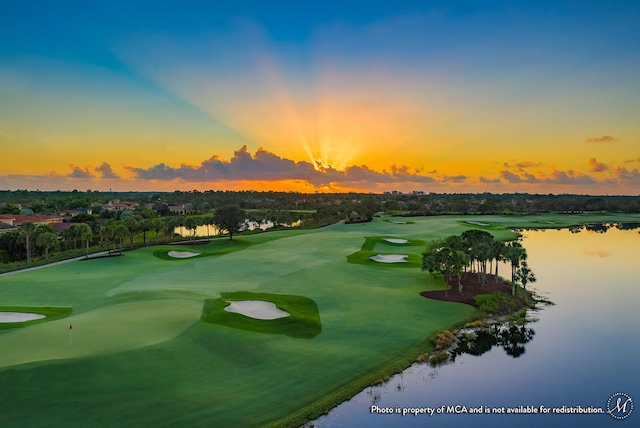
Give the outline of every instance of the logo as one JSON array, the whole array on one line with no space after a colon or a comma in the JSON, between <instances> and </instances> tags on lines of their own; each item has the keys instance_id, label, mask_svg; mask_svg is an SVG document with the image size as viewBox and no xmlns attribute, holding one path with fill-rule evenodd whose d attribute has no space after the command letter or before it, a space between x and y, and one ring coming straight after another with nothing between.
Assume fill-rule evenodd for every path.
<instances>
[{"instance_id":1,"label":"logo","mask_svg":"<svg viewBox=\"0 0 640 428\"><path fill-rule=\"evenodd\" d=\"M622 392L618 392L610 396L607 402L607 412L612 418L620 420L624 419L630 416L633 410L633 402L632 398L628 395Z\"/></svg>"}]
</instances>

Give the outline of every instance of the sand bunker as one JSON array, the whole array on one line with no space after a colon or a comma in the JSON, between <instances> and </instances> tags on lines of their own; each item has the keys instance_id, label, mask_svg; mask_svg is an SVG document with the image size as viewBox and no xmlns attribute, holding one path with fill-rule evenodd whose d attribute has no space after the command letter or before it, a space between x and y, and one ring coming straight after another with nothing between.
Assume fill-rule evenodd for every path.
<instances>
[{"instance_id":1,"label":"sand bunker","mask_svg":"<svg viewBox=\"0 0 640 428\"><path fill-rule=\"evenodd\" d=\"M489 226L489 224L475 221L466 221L467 223L480 226Z\"/></svg>"},{"instance_id":2,"label":"sand bunker","mask_svg":"<svg viewBox=\"0 0 640 428\"><path fill-rule=\"evenodd\" d=\"M168 254L170 257L177 258L188 258L197 256L201 254L201 253L190 252L184 251L169 251Z\"/></svg>"},{"instance_id":3,"label":"sand bunker","mask_svg":"<svg viewBox=\"0 0 640 428\"><path fill-rule=\"evenodd\" d=\"M0 323L8 323L23 322L28 321L45 318L45 315L33 313L9 312L0 312Z\"/></svg>"},{"instance_id":4,"label":"sand bunker","mask_svg":"<svg viewBox=\"0 0 640 428\"><path fill-rule=\"evenodd\" d=\"M280 310L274 303L266 301L250 300L244 301L232 301L229 305L224 308L226 311L240 314L251 318L265 320L269 320L283 318L290 315L288 312Z\"/></svg>"},{"instance_id":5,"label":"sand bunker","mask_svg":"<svg viewBox=\"0 0 640 428\"><path fill-rule=\"evenodd\" d=\"M407 224L407 222L405 221L390 221L392 220L388 221L391 223L398 224Z\"/></svg>"},{"instance_id":6,"label":"sand bunker","mask_svg":"<svg viewBox=\"0 0 640 428\"><path fill-rule=\"evenodd\" d=\"M407 262L407 255L397 254L377 254L377 255L370 257L370 259L377 262L386 263L398 263Z\"/></svg>"},{"instance_id":7,"label":"sand bunker","mask_svg":"<svg viewBox=\"0 0 640 428\"><path fill-rule=\"evenodd\" d=\"M390 238L383 238L384 241L395 244L405 244L410 242L406 239Z\"/></svg>"}]
</instances>

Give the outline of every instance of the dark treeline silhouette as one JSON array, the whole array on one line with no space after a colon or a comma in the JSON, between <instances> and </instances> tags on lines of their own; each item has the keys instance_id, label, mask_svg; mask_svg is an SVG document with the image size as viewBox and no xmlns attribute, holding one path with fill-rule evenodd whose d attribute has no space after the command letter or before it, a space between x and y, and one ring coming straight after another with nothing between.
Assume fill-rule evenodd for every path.
<instances>
[{"instance_id":1,"label":"dark treeline silhouette","mask_svg":"<svg viewBox=\"0 0 640 428\"><path fill-rule=\"evenodd\" d=\"M138 192L62 191L18 191L0 191L0 213L18 214L21 206L27 206L35 213L57 212L76 209L98 204L105 204L110 200L117 199L137 202L141 205L154 204L159 212L164 206L186 201L197 210L220 207L226 205L239 205L242 209L279 210L316 210L337 207L341 217L346 218L354 211L360 215L357 208L366 208L366 214L373 210L378 211L397 212L407 215L463 214L519 214L591 212L598 211L640 213L640 196L599 196L566 194L554 195L528 194L524 193L504 194L481 193L439 194L434 193L424 194L420 192L404 193L395 192L380 194L354 193L311 194L291 192L215 191Z\"/></svg>"}]
</instances>

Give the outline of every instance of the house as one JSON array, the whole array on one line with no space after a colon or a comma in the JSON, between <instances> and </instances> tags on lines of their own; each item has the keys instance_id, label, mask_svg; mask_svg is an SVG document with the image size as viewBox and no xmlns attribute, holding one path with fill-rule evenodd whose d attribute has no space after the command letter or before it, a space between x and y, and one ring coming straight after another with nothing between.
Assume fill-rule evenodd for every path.
<instances>
[{"instance_id":1,"label":"house","mask_svg":"<svg viewBox=\"0 0 640 428\"><path fill-rule=\"evenodd\" d=\"M117 210L115 211L133 210L139 206L139 202L121 201L118 199L111 200L106 204L102 205L103 210L112 211Z\"/></svg>"},{"instance_id":2,"label":"house","mask_svg":"<svg viewBox=\"0 0 640 428\"><path fill-rule=\"evenodd\" d=\"M0 217L0 223L8 224L8 225L17 227L26 222L31 222L37 225L60 223L64 222L64 217L60 216L52 215L37 214L31 215L18 215L2 214Z\"/></svg>"},{"instance_id":3,"label":"house","mask_svg":"<svg viewBox=\"0 0 640 428\"><path fill-rule=\"evenodd\" d=\"M175 205L169 205L168 208L171 213L176 214L184 215L193 213L194 212L193 205L190 203L178 203Z\"/></svg>"}]
</instances>

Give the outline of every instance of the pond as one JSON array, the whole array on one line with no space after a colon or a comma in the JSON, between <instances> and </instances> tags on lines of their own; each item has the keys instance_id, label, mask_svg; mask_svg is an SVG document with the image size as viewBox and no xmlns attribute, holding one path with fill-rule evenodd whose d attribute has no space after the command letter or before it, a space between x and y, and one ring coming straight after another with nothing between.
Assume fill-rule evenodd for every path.
<instances>
[{"instance_id":1,"label":"pond","mask_svg":"<svg viewBox=\"0 0 640 428\"><path fill-rule=\"evenodd\" d=\"M477 355L461 353L448 363L437 367L416 363L383 385L368 388L311 424L322 427L389 427L448 427L469 426L513 427L566 426L597 427L638 426L640 395L640 366L637 361L640 348L640 307L640 282L638 278L638 256L640 252L640 236L637 230L621 230L617 228L586 227L569 230L523 231L523 243L528 253L528 262L538 280L532 285L537 294L554 302L528 314L533 320L517 331L506 331L504 325L495 337L486 337L471 350ZM605 411L614 409L613 416L629 415L631 403L627 396L636 402L636 411L620 422ZM574 413L578 406L584 411L604 413ZM502 275L508 275L509 270L502 268Z\"/></svg>"},{"instance_id":2,"label":"pond","mask_svg":"<svg viewBox=\"0 0 640 428\"><path fill-rule=\"evenodd\" d=\"M183 226L176 227L173 232L183 237L190 237L194 236L199 237L210 237L219 235L220 231L216 226L210 225L212 226L199 226L196 228L195 235L193 235L192 231L187 229ZM274 223L271 221L258 222L247 219L245 222L245 226L243 230L250 230L252 231L256 229L266 230L274 227ZM281 224L282 226L289 227L297 227L301 225L301 220L298 220L290 224Z\"/></svg>"}]
</instances>

